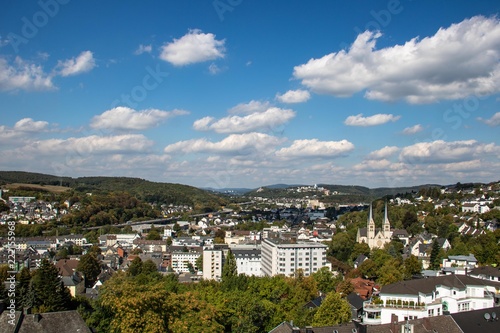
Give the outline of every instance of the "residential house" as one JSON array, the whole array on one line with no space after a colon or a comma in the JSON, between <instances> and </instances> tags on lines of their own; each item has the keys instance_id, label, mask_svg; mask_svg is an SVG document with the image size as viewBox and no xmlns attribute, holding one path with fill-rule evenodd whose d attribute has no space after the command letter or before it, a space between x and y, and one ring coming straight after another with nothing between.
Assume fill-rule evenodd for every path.
<instances>
[{"instance_id":1,"label":"residential house","mask_svg":"<svg viewBox=\"0 0 500 333\"><path fill-rule=\"evenodd\" d=\"M261 249L255 247L249 248L235 247L231 247L231 251L235 257L236 262L237 266L237 270L238 274L243 274L249 276L262 276L261 253Z\"/></svg>"},{"instance_id":2,"label":"residential house","mask_svg":"<svg viewBox=\"0 0 500 333\"><path fill-rule=\"evenodd\" d=\"M393 315L399 321L438 316L447 313L453 313L478 309L491 308L495 303L495 299L500 293L500 282L496 282L473 278L468 276L448 275L437 277L432 277L399 282L383 286L378 299L372 299L364 303L363 323L373 325L386 324L394 321Z\"/></svg>"}]
</instances>

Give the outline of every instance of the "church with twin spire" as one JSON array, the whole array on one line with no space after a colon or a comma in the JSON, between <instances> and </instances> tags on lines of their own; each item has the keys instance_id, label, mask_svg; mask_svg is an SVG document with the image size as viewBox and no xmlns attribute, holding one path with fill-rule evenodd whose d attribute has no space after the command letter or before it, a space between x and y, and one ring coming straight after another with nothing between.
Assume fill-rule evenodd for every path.
<instances>
[{"instance_id":1,"label":"church with twin spire","mask_svg":"<svg viewBox=\"0 0 500 333\"><path fill-rule=\"evenodd\" d=\"M385 205L384 220L383 218L382 228L376 228L373 216L372 204L370 204L368 220L367 221L367 227L358 229L356 241L359 243L363 243L364 242L368 245L370 249L378 248L382 248L385 244L390 242L392 238L392 233L389 218L388 220L387 202Z\"/></svg>"}]
</instances>

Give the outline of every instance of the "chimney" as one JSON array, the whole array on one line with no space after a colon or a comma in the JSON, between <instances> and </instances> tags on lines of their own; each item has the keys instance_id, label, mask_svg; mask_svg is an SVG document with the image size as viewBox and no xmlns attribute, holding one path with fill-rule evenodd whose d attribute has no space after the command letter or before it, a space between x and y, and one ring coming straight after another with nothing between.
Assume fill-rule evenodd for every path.
<instances>
[{"instance_id":1,"label":"chimney","mask_svg":"<svg viewBox=\"0 0 500 333\"><path fill-rule=\"evenodd\" d=\"M307 326L305 327L306 333L313 333L313 331L312 326Z\"/></svg>"},{"instance_id":2,"label":"chimney","mask_svg":"<svg viewBox=\"0 0 500 333\"><path fill-rule=\"evenodd\" d=\"M394 314L391 314L391 318L390 329L392 333L396 333L397 331L398 316Z\"/></svg>"},{"instance_id":3,"label":"chimney","mask_svg":"<svg viewBox=\"0 0 500 333\"><path fill-rule=\"evenodd\" d=\"M41 318L41 315L38 313L33 315L33 319L34 323L36 323L40 322Z\"/></svg>"}]
</instances>

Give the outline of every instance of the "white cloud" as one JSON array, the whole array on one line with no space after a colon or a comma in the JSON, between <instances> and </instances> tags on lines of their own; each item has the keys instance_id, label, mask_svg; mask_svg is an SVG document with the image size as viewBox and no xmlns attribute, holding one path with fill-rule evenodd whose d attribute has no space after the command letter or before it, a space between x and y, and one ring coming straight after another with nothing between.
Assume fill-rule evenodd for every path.
<instances>
[{"instance_id":1,"label":"white cloud","mask_svg":"<svg viewBox=\"0 0 500 333\"><path fill-rule=\"evenodd\" d=\"M84 51L75 58L67 59L69 60L59 61L57 67L60 68L59 72L61 76L66 77L64 76L69 76L76 75L87 72L91 70L96 66L92 51Z\"/></svg>"},{"instance_id":2,"label":"white cloud","mask_svg":"<svg viewBox=\"0 0 500 333\"><path fill-rule=\"evenodd\" d=\"M277 100L283 103L302 103L307 101L311 98L309 91L305 90L302 90L298 89L300 90L290 90L286 92L283 94L277 94L276 97Z\"/></svg>"},{"instance_id":3,"label":"white cloud","mask_svg":"<svg viewBox=\"0 0 500 333\"><path fill-rule=\"evenodd\" d=\"M140 44L139 46L134 52L135 55L140 55L144 53L151 53L152 51L152 45L146 45Z\"/></svg>"},{"instance_id":4,"label":"white cloud","mask_svg":"<svg viewBox=\"0 0 500 333\"><path fill-rule=\"evenodd\" d=\"M175 66L180 66L212 60L220 58L224 58L225 46L224 48L225 40L216 40L214 34L210 33L203 33L201 30L195 29L190 31L179 39L174 39L174 41L162 46L162 51L160 55L160 59L169 62Z\"/></svg>"},{"instance_id":5,"label":"white cloud","mask_svg":"<svg viewBox=\"0 0 500 333\"><path fill-rule=\"evenodd\" d=\"M478 142L475 140L457 141L448 142L441 140L430 142L422 142L403 148L399 156L400 160L406 163L413 164L440 163L459 162L471 160L481 157L485 157L491 155L500 154L500 147L495 145L494 143L487 144Z\"/></svg>"},{"instance_id":6,"label":"white cloud","mask_svg":"<svg viewBox=\"0 0 500 333\"><path fill-rule=\"evenodd\" d=\"M388 158L389 157L393 155L400 150L399 149L399 148L395 146L386 146L378 150L376 150L367 155L367 159L379 160Z\"/></svg>"},{"instance_id":7,"label":"white cloud","mask_svg":"<svg viewBox=\"0 0 500 333\"><path fill-rule=\"evenodd\" d=\"M248 114L264 112L265 111L271 107L270 103L266 101L265 102L253 100L247 103L241 103L235 106L228 110L228 113L233 114Z\"/></svg>"},{"instance_id":8,"label":"white cloud","mask_svg":"<svg viewBox=\"0 0 500 333\"><path fill-rule=\"evenodd\" d=\"M48 125L48 122L44 121L35 121L31 118L24 118L16 122L16 123L13 128L15 131L28 132L41 132L47 129Z\"/></svg>"},{"instance_id":9,"label":"white cloud","mask_svg":"<svg viewBox=\"0 0 500 333\"><path fill-rule=\"evenodd\" d=\"M316 139L306 140L295 140L290 147L282 148L276 152L276 156L287 158L296 158L319 157L327 158L341 156L345 155L354 149L354 145L350 142L346 140L336 141L319 141Z\"/></svg>"},{"instance_id":10,"label":"white cloud","mask_svg":"<svg viewBox=\"0 0 500 333\"><path fill-rule=\"evenodd\" d=\"M223 70L214 63L211 63L208 68L209 72L211 75L215 75L221 72Z\"/></svg>"},{"instance_id":11,"label":"white cloud","mask_svg":"<svg viewBox=\"0 0 500 333\"><path fill-rule=\"evenodd\" d=\"M153 142L149 140L144 136L140 134L126 134L128 135L106 136L98 136L94 135L85 137L75 138L73 137L65 139L52 139L35 141L19 149L23 153L33 154L37 156L41 155L46 156L71 154L78 155L108 154L111 153L127 153L134 152L139 153L144 152L152 146Z\"/></svg>"},{"instance_id":12,"label":"white cloud","mask_svg":"<svg viewBox=\"0 0 500 333\"><path fill-rule=\"evenodd\" d=\"M212 130L218 133L243 133L266 129L272 129L284 124L294 117L296 113L292 110L272 107L263 112L254 113L244 116L229 116L216 120L211 117L205 117L194 122L193 127L195 130L204 131Z\"/></svg>"},{"instance_id":13,"label":"white cloud","mask_svg":"<svg viewBox=\"0 0 500 333\"><path fill-rule=\"evenodd\" d=\"M386 159L378 159L376 160L366 160L360 163L353 166L353 169L358 171L379 170L387 170L391 169L392 162Z\"/></svg>"},{"instance_id":14,"label":"white cloud","mask_svg":"<svg viewBox=\"0 0 500 333\"><path fill-rule=\"evenodd\" d=\"M48 130L49 123L45 121L36 121L31 118L23 118L15 123L13 127L10 127L2 125L0 127L0 146L10 147L23 145L37 135L37 134L47 132Z\"/></svg>"},{"instance_id":15,"label":"white cloud","mask_svg":"<svg viewBox=\"0 0 500 333\"><path fill-rule=\"evenodd\" d=\"M95 129L135 130L144 130L156 126L160 122L169 118L176 116L189 114L189 112L182 110L164 111L156 109L149 109L137 111L127 107L116 107L106 111L100 115L94 116L91 122L91 127Z\"/></svg>"},{"instance_id":16,"label":"white cloud","mask_svg":"<svg viewBox=\"0 0 500 333\"><path fill-rule=\"evenodd\" d=\"M217 153L224 154L247 155L251 153L261 153L263 154L281 143L282 139L262 133L254 133L237 134L233 134L218 142L211 142L205 139L194 139L175 143L165 147L164 152L168 154L178 152L187 153L206 153L210 154Z\"/></svg>"},{"instance_id":17,"label":"white cloud","mask_svg":"<svg viewBox=\"0 0 500 333\"><path fill-rule=\"evenodd\" d=\"M403 134L408 135L412 135L420 132L423 131L424 128L423 127L421 124L416 124L416 125L409 127L405 128L402 132Z\"/></svg>"},{"instance_id":18,"label":"white cloud","mask_svg":"<svg viewBox=\"0 0 500 333\"><path fill-rule=\"evenodd\" d=\"M497 112L489 119L478 118L478 120L479 120L490 126L494 127L495 126L500 126L500 112Z\"/></svg>"},{"instance_id":19,"label":"white cloud","mask_svg":"<svg viewBox=\"0 0 500 333\"><path fill-rule=\"evenodd\" d=\"M350 116L345 119L344 124L350 126L360 126L364 127L380 125L384 124L388 122L394 122L400 119L400 116L395 116L391 114L376 114L372 116L367 117L363 117L363 114L357 114L359 115Z\"/></svg>"},{"instance_id":20,"label":"white cloud","mask_svg":"<svg viewBox=\"0 0 500 333\"><path fill-rule=\"evenodd\" d=\"M367 31L358 35L350 49L331 53L318 59L312 59L305 63L294 68L294 77L301 80L303 85L318 93L331 94L337 96L346 97L365 90L365 98L387 101L403 99L410 103L427 103L441 100L460 99L470 95L488 95L500 91L500 20L495 17L488 18L481 16L476 16L445 28L441 28L432 36L421 39L416 37L403 44L377 50L375 46L380 33Z\"/></svg>"},{"instance_id":21,"label":"white cloud","mask_svg":"<svg viewBox=\"0 0 500 333\"><path fill-rule=\"evenodd\" d=\"M28 63L19 57L16 57L14 62L11 66L5 58L0 58L0 90L3 91L30 90L39 91L56 89L55 88L52 81L52 76L45 73L41 66L29 63Z\"/></svg>"}]
</instances>

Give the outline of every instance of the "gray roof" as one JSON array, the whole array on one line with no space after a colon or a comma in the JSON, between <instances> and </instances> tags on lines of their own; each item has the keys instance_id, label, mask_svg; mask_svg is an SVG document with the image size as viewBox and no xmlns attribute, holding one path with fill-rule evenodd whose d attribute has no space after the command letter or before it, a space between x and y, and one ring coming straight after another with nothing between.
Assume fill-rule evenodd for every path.
<instances>
[{"instance_id":1,"label":"gray roof","mask_svg":"<svg viewBox=\"0 0 500 333\"><path fill-rule=\"evenodd\" d=\"M91 331L77 311L65 311L48 313L34 314L22 314L22 312L16 311L16 325L12 325L8 323L7 311L4 311L0 316L0 332L5 333L58 333L72 333L76 332L85 333L91 333Z\"/></svg>"},{"instance_id":2,"label":"gray roof","mask_svg":"<svg viewBox=\"0 0 500 333\"><path fill-rule=\"evenodd\" d=\"M480 266L482 267L478 267L471 270L470 274L473 275L482 275L487 276L500 277L500 269L498 268L493 267L489 266Z\"/></svg>"},{"instance_id":3,"label":"gray roof","mask_svg":"<svg viewBox=\"0 0 500 333\"><path fill-rule=\"evenodd\" d=\"M464 333L496 333L500 332L500 322L497 317L500 316L500 309L496 307L494 308L484 309L472 311L462 312L451 314L452 317L459 326L460 326ZM489 320L485 320L485 316L486 312L490 318ZM494 312L496 318L492 321L492 315Z\"/></svg>"},{"instance_id":4,"label":"gray roof","mask_svg":"<svg viewBox=\"0 0 500 333\"><path fill-rule=\"evenodd\" d=\"M260 258L261 256L261 250L259 249L233 249L231 251L236 258L242 257L241 258L249 257Z\"/></svg>"},{"instance_id":5,"label":"gray roof","mask_svg":"<svg viewBox=\"0 0 500 333\"><path fill-rule=\"evenodd\" d=\"M387 285L382 287L381 294L389 294L418 295L419 293L430 294L434 291L437 285L442 285L450 288L465 289L466 285L487 286L494 286L500 288L500 283L461 275L445 275L447 276L431 277L406 281L402 281L392 284Z\"/></svg>"},{"instance_id":6,"label":"gray roof","mask_svg":"<svg viewBox=\"0 0 500 333\"><path fill-rule=\"evenodd\" d=\"M451 260L462 261L477 262L477 259L473 256L475 255L471 254L469 255L465 255L449 256L448 259Z\"/></svg>"},{"instance_id":7,"label":"gray roof","mask_svg":"<svg viewBox=\"0 0 500 333\"><path fill-rule=\"evenodd\" d=\"M354 332L365 333L396 333L402 331L402 326L406 324L406 322L399 322L394 324L372 325L362 325L356 322L351 322L333 326L315 327L303 328L299 329L295 328L289 323L285 321L273 329L268 333L304 333L308 332L315 333L330 333L334 332L343 333L350 333ZM432 333L436 332L443 333L468 333L468 331L462 331L460 328L450 315L445 316L439 316L414 320L410 320L408 323L413 325L413 333Z\"/></svg>"}]
</instances>

